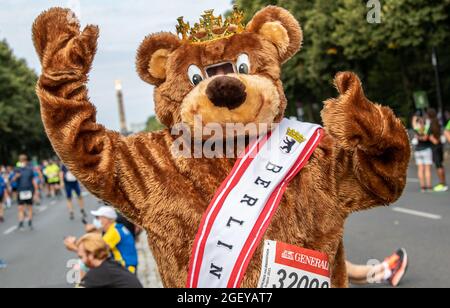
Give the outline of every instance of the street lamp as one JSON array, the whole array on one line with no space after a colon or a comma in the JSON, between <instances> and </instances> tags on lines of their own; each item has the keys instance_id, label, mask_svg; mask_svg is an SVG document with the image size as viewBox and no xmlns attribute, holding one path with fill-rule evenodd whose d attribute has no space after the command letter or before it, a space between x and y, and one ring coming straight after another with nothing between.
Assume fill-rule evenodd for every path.
<instances>
[{"instance_id":1,"label":"street lamp","mask_svg":"<svg viewBox=\"0 0 450 308\"><path fill-rule=\"evenodd\" d=\"M115 83L115 88L118 102L119 112L120 127L120 131L124 136L128 135L128 131L126 123L125 111L124 106L122 88L122 84L120 80L116 80Z\"/></svg>"},{"instance_id":2,"label":"street lamp","mask_svg":"<svg viewBox=\"0 0 450 308\"><path fill-rule=\"evenodd\" d=\"M443 116L443 106L441 90L440 82L439 69L439 63L437 54L436 49L434 46L432 49L432 64L434 68L436 84L437 97L438 107L438 113L439 113L442 118Z\"/></svg>"}]
</instances>

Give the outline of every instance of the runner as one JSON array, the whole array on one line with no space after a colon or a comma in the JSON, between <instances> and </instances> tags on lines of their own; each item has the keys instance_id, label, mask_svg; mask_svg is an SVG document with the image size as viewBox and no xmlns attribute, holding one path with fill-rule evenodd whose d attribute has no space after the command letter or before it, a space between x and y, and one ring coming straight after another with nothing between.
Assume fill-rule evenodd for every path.
<instances>
[{"instance_id":1,"label":"runner","mask_svg":"<svg viewBox=\"0 0 450 308\"><path fill-rule=\"evenodd\" d=\"M47 160L45 160L41 163L43 164L40 166L42 174L43 174L43 183L44 189L46 193L47 198L50 198L51 196L51 191L50 186L48 182L48 178L45 173L45 170L49 164Z\"/></svg>"},{"instance_id":2,"label":"runner","mask_svg":"<svg viewBox=\"0 0 450 308\"><path fill-rule=\"evenodd\" d=\"M75 176L71 173L65 165L62 165L60 175L60 181L65 189L67 200L67 206L69 210L70 220L74 220L75 216L73 208L72 195L74 191L77 196L81 214L82 216L83 223L87 223L86 220L87 216L84 207L84 201L81 192L80 186L78 181Z\"/></svg>"},{"instance_id":3,"label":"runner","mask_svg":"<svg viewBox=\"0 0 450 308\"><path fill-rule=\"evenodd\" d=\"M350 283L358 285L362 285L380 283L385 281L390 283L394 287L398 286L406 273L408 266L408 257L405 249L402 248L386 259L383 263L374 266L366 265L355 265L347 261L346 262L347 271Z\"/></svg>"},{"instance_id":4,"label":"runner","mask_svg":"<svg viewBox=\"0 0 450 308\"><path fill-rule=\"evenodd\" d=\"M443 163L444 159L444 150L443 145L441 142L442 131L442 127L437 116L437 112L433 109L428 109L428 116L430 120L430 124L429 137L432 144L433 161L436 167L438 176L440 183L434 187L433 192L445 192L449 189L446 182L446 177L444 165Z\"/></svg>"},{"instance_id":5,"label":"runner","mask_svg":"<svg viewBox=\"0 0 450 308\"><path fill-rule=\"evenodd\" d=\"M20 231L24 231L25 210L27 210L28 224L30 230L33 230L33 226L32 222L33 216L33 195L37 192L38 188L34 178L34 172L32 167L29 163L26 155L20 155L19 160L18 168L16 170L16 174L13 181L17 181L18 203L18 216L19 224L18 228Z\"/></svg>"},{"instance_id":6,"label":"runner","mask_svg":"<svg viewBox=\"0 0 450 308\"><path fill-rule=\"evenodd\" d=\"M17 181L15 180L16 172L14 168L10 166L7 167L8 178L10 193L13 202L17 201Z\"/></svg>"},{"instance_id":7,"label":"runner","mask_svg":"<svg viewBox=\"0 0 450 308\"><path fill-rule=\"evenodd\" d=\"M7 188L6 183L3 177L3 174L0 174L0 223L3 223L4 221L4 205L3 203L5 199L6 201L7 192Z\"/></svg>"},{"instance_id":8,"label":"runner","mask_svg":"<svg viewBox=\"0 0 450 308\"><path fill-rule=\"evenodd\" d=\"M60 169L59 167L54 160L51 160L48 165L44 170L44 174L46 175L47 179L47 184L49 185L50 189L50 197L54 197L59 194L60 188L60 177L59 172L60 174Z\"/></svg>"},{"instance_id":9,"label":"runner","mask_svg":"<svg viewBox=\"0 0 450 308\"><path fill-rule=\"evenodd\" d=\"M35 193L35 200L37 205L40 205L41 203L41 195L42 187L43 179L44 181L43 175L39 166L37 163L34 163L33 166L33 170L34 178L36 182L38 188L36 192Z\"/></svg>"}]
</instances>

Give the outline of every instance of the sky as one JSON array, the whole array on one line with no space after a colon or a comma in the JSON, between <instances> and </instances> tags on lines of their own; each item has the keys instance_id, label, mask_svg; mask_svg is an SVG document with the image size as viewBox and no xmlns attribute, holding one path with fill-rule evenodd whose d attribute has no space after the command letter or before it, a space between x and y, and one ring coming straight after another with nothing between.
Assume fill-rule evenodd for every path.
<instances>
[{"instance_id":1,"label":"sky","mask_svg":"<svg viewBox=\"0 0 450 308\"><path fill-rule=\"evenodd\" d=\"M83 27L87 24L95 24L100 26L100 35L97 54L90 74L89 93L92 102L97 108L97 121L112 130L119 130L118 107L114 87L114 81L118 79L122 81L124 94L125 110L128 127L145 123L148 117L154 114L153 86L145 83L138 76L135 69L135 57L137 49L145 36L151 33L163 31L169 31L175 33L176 19L181 16L192 23L198 20L203 11L209 9L215 9L215 15L224 13L232 8L231 0L131 0L125 1L111 0L0 0L0 39L5 39L13 50L15 55L26 60L28 65L39 74L40 70L40 65L31 40L31 26L35 18L44 10L56 6L72 8L77 14Z\"/></svg>"}]
</instances>

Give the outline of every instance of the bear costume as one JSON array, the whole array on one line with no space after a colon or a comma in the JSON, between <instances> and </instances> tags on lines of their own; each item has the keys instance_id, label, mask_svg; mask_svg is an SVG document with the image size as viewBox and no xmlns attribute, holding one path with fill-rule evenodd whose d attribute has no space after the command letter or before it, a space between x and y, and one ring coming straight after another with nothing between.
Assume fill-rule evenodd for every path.
<instances>
[{"instance_id":1,"label":"bear costume","mask_svg":"<svg viewBox=\"0 0 450 308\"><path fill-rule=\"evenodd\" d=\"M299 23L287 10L270 5L257 13L243 31L225 38L192 44L171 33L156 33L145 38L137 53L137 72L144 81L155 86L154 100L157 117L168 128L159 132L143 133L125 137L96 123L96 110L89 100L87 86L88 76L96 51L99 28L91 25L82 30L68 9L54 8L42 13L33 24L33 41L42 65L42 72L37 87L45 129L58 156L91 193L114 206L135 223L145 229L165 287L185 287L193 243L203 215L217 190L234 166L237 158L188 158L174 156L171 149L175 139L170 130L177 122L192 126L196 115L201 115L204 123L279 123L283 118L287 103L280 77L282 64L291 58L301 47L302 33ZM322 113L325 134L307 164L289 185L263 239L278 241L321 252L329 257L332 287L348 286L343 242L344 224L347 217L353 212L393 203L400 197L405 186L407 169L410 156L410 143L405 128L390 109L371 102L365 97L360 80L351 72L338 73L334 81L339 96L325 101ZM261 242L251 260L244 277L242 287L257 287L261 270L263 242ZM219 73L205 78L205 68L224 62L237 63L243 54L247 54L249 63L237 72ZM199 71L191 75L192 64Z\"/></svg>"}]
</instances>

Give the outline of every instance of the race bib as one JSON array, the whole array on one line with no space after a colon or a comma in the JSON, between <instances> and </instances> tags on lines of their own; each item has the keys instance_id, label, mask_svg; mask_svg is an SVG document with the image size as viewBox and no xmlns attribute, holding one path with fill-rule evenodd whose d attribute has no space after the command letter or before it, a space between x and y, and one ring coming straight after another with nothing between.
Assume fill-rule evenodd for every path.
<instances>
[{"instance_id":1,"label":"race bib","mask_svg":"<svg viewBox=\"0 0 450 308\"><path fill-rule=\"evenodd\" d=\"M32 191L23 191L19 192L19 199L22 200L31 200L33 196L33 195Z\"/></svg>"},{"instance_id":2,"label":"race bib","mask_svg":"<svg viewBox=\"0 0 450 308\"><path fill-rule=\"evenodd\" d=\"M298 247L279 242L271 241L265 241L263 254L262 269L258 287L261 288L331 288L329 263L327 255L319 252Z\"/></svg>"},{"instance_id":3,"label":"race bib","mask_svg":"<svg viewBox=\"0 0 450 308\"><path fill-rule=\"evenodd\" d=\"M65 176L66 181L69 182L76 182L77 180L77 178L69 171L68 171Z\"/></svg>"}]
</instances>

